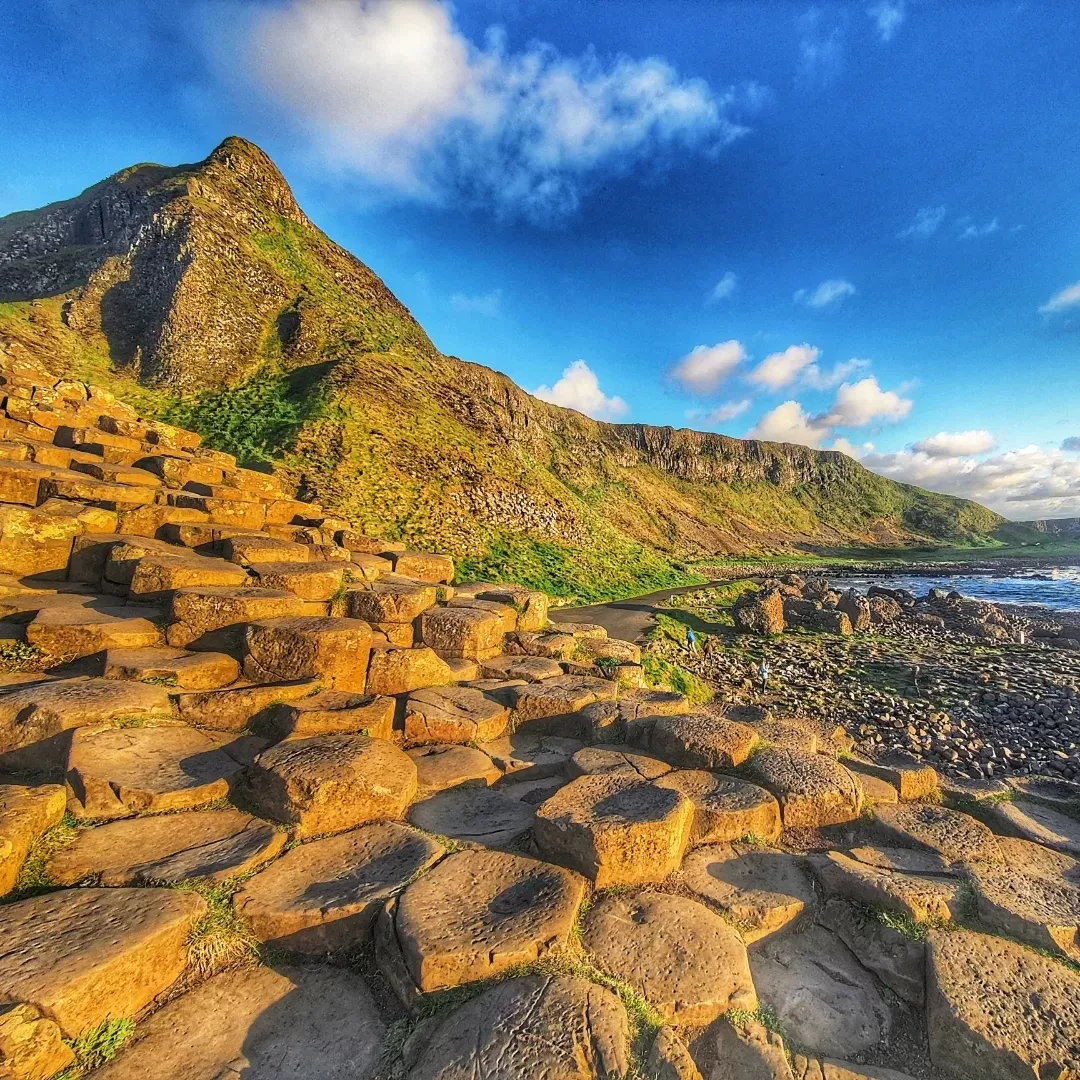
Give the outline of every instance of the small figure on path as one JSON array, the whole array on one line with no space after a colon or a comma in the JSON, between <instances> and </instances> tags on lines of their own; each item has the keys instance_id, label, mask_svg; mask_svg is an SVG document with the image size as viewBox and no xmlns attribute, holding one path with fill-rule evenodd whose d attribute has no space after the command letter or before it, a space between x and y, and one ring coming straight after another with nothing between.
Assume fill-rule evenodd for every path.
<instances>
[{"instance_id":1,"label":"small figure on path","mask_svg":"<svg viewBox=\"0 0 1080 1080\"><path fill-rule=\"evenodd\" d=\"M763 659L759 666L759 673L761 680L761 687L762 691L766 691L770 672L770 665L768 661Z\"/></svg>"},{"instance_id":2,"label":"small figure on path","mask_svg":"<svg viewBox=\"0 0 1080 1080\"><path fill-rule=\"evenodd\" d=\"M686 648L692 653L696 653L696 636L693 630L688 627L686 634Z\"/></svg>"},{"instance_id":3,"label":"small figure on path","mask_svg":"<svg viewBox=\"0 0 1080 1080\"><path fill-rule=\"evenodd\" d=\"M916 694L921 696L921 690L919 682L920 668L920 664L913 664L911 669L914 688Z\"/></svg>"},{"instance_id":4,"label":"small figure on path","mask_svg":"<svg viewBox=\"0 0 1080 1080\"><path fill-rule=\"evenodd\" d=\"M703 649L703 654L706 659L712 659L715 653L716 639L712 634L705 637Z\"/></svg>"}]
</instances>

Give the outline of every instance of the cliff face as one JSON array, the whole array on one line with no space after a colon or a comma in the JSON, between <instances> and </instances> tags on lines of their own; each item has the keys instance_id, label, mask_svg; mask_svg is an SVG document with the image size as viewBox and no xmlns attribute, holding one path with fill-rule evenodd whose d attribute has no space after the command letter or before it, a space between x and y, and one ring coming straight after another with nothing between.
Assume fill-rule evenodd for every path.
<instances>
[{"instance_id":1,"label":"cliff face","mask_svg":"<svg viewBox=\"0 0 1080 1080\"><path fill-rule=\"evenodd\" d=\"M201 163L173 168L135 165L67 201L0 219L0 348L25 351L54 369L91 366L94 379L111 378L120 395L133 395L248 460L271 459L287 471L301 492L364 522L373 530L465 556L467 569L521 575L549 589L599 595L606 581L627 578L608 591L664 584L679 577L671 562L751 549L790 550L794 545L895 544L971 538L992 531L1001 519L976 504L920 491L876 476L843 454L638 424L611 425L536 400L499 372L440 354L407 310L368 268L317 230L298 207L286 182L261 149L231 137Z\"/></svg>"},{"instance_id":2,"label":"cliff face","mask_svg":"<svg viewBox=\"0 0 1080 1080\"><path fill-rule=\"evenodd\" d=\"M1060 518L1058 519L1048 519L1020 522L1016 523L1041 533L1059 538L1080 540L1080 518Z\"/></svg>"}]
</instances>

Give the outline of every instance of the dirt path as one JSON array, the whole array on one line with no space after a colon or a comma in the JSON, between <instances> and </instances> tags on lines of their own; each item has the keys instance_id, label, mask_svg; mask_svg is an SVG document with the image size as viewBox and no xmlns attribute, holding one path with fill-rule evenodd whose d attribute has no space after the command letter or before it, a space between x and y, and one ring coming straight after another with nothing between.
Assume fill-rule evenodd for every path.
<instances>
[{"instance_id":1,"label":"dirt path","mask_svg":"<svg viewBox=\"0 0 1080 1080\"><path fill-rule=\"evenodd\" d=\"M704 584L668 589L636 597L596 605L551 609L550 616L552 622L587 622L602 625L611 637L633 642L637 641L645 635L652 626L655 613L664 601L673 596L720 585L727 582L717 581Z\"/></svg>"}]
</instances>

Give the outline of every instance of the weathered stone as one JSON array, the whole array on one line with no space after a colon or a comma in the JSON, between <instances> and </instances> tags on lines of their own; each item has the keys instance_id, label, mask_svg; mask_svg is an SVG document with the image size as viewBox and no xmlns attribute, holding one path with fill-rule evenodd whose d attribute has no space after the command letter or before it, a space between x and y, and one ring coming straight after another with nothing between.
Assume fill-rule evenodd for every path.
<instances>
[{"instance_id":1,"label":"weathered stone","mask_svg":"<svg viewBox=\"0 0 1080 1080\"><path fill-rule=\"evenodd\" d=\"M1030 800L1018 800L1012 801L1002 801L987 806L986 815L996 827L1015 836L1041 844L1054 850L1080 858L1080 820Z\"/></svg>"},{"instance_id":2,"label":"weathered stone","mask_svg":"<svg viewBox=\"0 0 1080 1080\"><path fill-rule=\"evenodd\" d=\"M518 650L527 655L547 658L559 661L569 661L578 643L573 635L559 630L552 629L542 633L518 631L512 636L512 642L508 647L513 651Z\"/></svg>"},{"instance_id":3,"label":"weathered stone","mask_svg":"<svg viewBox=\"0 0 1080 1080\"><path fill-rule=\"evenodd\" d=\"M695 1026L706 1024L730 1009L754 1010L758 1004L742 938L724 920L696 901L666 893L643 892L605 897L588 910L581 941L596 965L603 971L632 985L658 1012L666 1023Z\"/></svg>"},{"instance_id":4,"label":"weathered stone","mask_svg":"<svg viewBox=\"0 0 1080 1080\"><path fill-rule=\"evenodd\" d=\"M937 853L926 849L907 848L865 844L850 848L846 855L858 862L881 869L890 870L919 875L951 876L954 872L950 862Z\"/></svg>"},{"instance_id":5,"label":"weathered stone","mask_svg":"<svg viewBox=\"0 0 1080 1080\"><path fill-rule=\"evenodd\" d=\"M1073 882L1080 882L1080 861L1066 854L1033 842L1010 837L997 836L997 844L1004 860L1004 866L1013 872L1061 879ZM972 865L971 869L979 870L978 863Z\"/></svg>"},{"instance_id":6,"label":"weathered stone","mask_svg":"<svg viewBox=\"0 0 1080 1080\"><path fill-rule=\"evenodd\" d=\"M798 1054L792 1057L792 1070L793 1080L915 1080L908 1074L876 1066L858 1065L833 1059L814 1060Z\"/></svg>"},{"instance_id":7,"label":"weathered stone","mask_svg":"<svg viewBox=\"0 0 1080 1080\"><path fill-rule=\"evenodd\" d=\"M405 889L396 906L395 928L405 961L415 985L425 993L491 977L565 947L586 888L583 878L563 868L505 852L474 849L453 854Z\"/></svg>"},{"instance_id":8,"label":"weathered stone","mask_svg":"<svg viewBox=\"0 0 1080 1080\"><path fill-rule=\"evenodd\" d=\"M444 743L486 742L499 737L506 728L509 718L509 710L478 690L456 686L415 690L405 701L405 742L414 744L434 742Z\"/></svg>"},{"instance_id":9,"label":"weathered stone","mask_svg":"<svg viewBox=\"0 0 1080 1080\"><path fill-rule=\"evenodd\" d=\"M617 695L617 685L606 680L582 676L565 675L528 684L519 688L514 699L514 715L517 723L576 713L588 705L601 700L614 701Z\"/></svg>"},{"instance_id":10,"label":"weathered stone","mask_svg":"<svg viewBox=\"0 0 1080 1080\"><path fill-rule=\"evenodd\" d=\"M253 622L245 629L245 675L254 681L277 682L314 678L328 688L361 693L365 690L371 643L371 628L361 620L327 617L293 617Z\"/></svg>"},{"instance_id":11,"label":"weathered stone","mask_svg":"<svg viewBox=\"0 0 1080 1080\"><path fill-rule=\"evenodd\" d=\"M392 573L392 564L387 560L374 555L357 552L352 552L349 566L346 571L347 578L368 582L375 581L388 574Z\"/></svg>"},{"instance_id":12,"label":"weathered stone","mask_svg":"<svg viewBox=\"0 0 1080 1080\"><path fill-rule=\"evenodd\" d=\"M871 622L870 605L866 598L854 589L848 589L842 595L838 604L839 610L847 616L854 631L863 631L869 629Z\"/></svg>"},{"instance_id":13,"label":"weathered stone","mask_svg":"<svg viewBox=\"0 0 1080 1080\"><path fill-rule=\"evenodd\" d=\"M162 599L183 588L210 587L242 587L249 583L249 574L244 568L220 559L207 558L189 554L184 557L164 557L149 555L139 560L131 579L129 589L131 596L146 600Z\"/></svg>"},{"instance_id":14,"label":"weathered stone","mask_svg":"<svg viewBox=\"0 0 1080 1080\"><path fill-rule=\"evenodd\" d=\"M389 695L404 694L427 687L446 686L454 681L453 674L445 662L431 649L423 646L415 648L389 647L373 647L367 677L367 689L369 693Z\"/></svg>"},{"instance_id":15,"label":"weathered stone","mask_svg":"<svg viewBox=\"0 0 1080 1080\"><path fill-rule=\"evenodd\" d=\"M567 774L572 779L584 775L615 773L635 776L648 780L654 780L671 771L671 766L659 758L633 752L624 746L615 744L586 747L574 753L567 766Z\"/></svg>"},{"instance_id":16,"label":"weathered stone","mask_svg":"<svg viewBox=\"0 0 1080 1080\"><path fill-rule=\"evenodd\" d=\"M480 661L480 672L485 679L522 680L526 682L537 682L547 679L560 677L563 673L561 666L558 662L544 657L506 654L502 654Z\"/></svg>"},{"instance_id":17,"label":"weathered stone","mask_svg":"<svg viewBox=\"0 0 1080 1080\"><path fill-rule=\"evenodd\" d=\"M732 612L736 629L743 632L765 635L774 635L782 633L785 629L784 608L784 598L778 590L742 593Z\"/></svg>"},{"instance_id":18,"label":"weathered stone","mask_svg":"<svg viewBox=\"0 0 1080 1080\"><path fill-rule=\"evenodd\" d=\"M422 833L394 822L380 822L300 845L250 879L233 899L234 907L261 940L292 951L313 954L332 953L366 939L381 904L441 857L444 849Z\"/></svg>"},{"instance_id":19,"label":"weathered stone","mask_svg":"<svg viewBox=\"0 0 1080 1080\"><path fill-rule=\"evenodd\" d=\"M908 804L893 806L880 806L875 808L875 828L891 843L903 846L910 846L939 853L948 863L973 862L1001 863L1001 855L992 832L986 825L967 814L931 804Z\"/></svg>"},{"instance_id":20,"label":"weathered stone","mask_svg":"<svg viewBox=\"0 0 1080 1080\"><path fill-rule=\"evenodd\" d=\"M5 1000L32 1004L56 1021L65 1037L74 1038L98 1026L105 1018L131 1017L173 983L187 966L186 940L192 924L205 910L205 901L195 893L168 889L80 889L54 892L0 907L0 982Z\"/></svg>"},{"instance_id":21,"label":"weathered stone","mask_svg":"<svg viewBox=\"0 0 1080 1080\"><path fill-rule=\"evenodd\" d=\"M495 585L487 583L472 583L456 587L456 595L511 605L517 611L517 629L524 632L536 632L546 627L548 623L549 597L543 592L512 584Z\"/></svg>"},{"instance_id":22,"label":"weathered stone","mask_svg":"<svg viewBox=\"0 0 1080 1080\"><path fill-rule=\"evenodd\" d=\"M904 751L898 750L879 755L874 761L856 760L850 766L853 770L884 780L895 788L901 800L906 801L936 797L939 793L939 780L937 772L919 759Z\"/></svg>"},{"instance_id":23,"label":"weathered stone","mask_svg":"<svg viewBox=\"0 0 1080 1080\"><path fill-rule=\"evenodd\" d=\"M693 824L693 805L678 791L662 788L634 777L615 774L583 776L571 782L539 807L533 829L537 845L543 856L572 867L593 880L597 888L661 881L678 868Z\"/></svg>"},{"instance_id":24,"label":"weathered stone","mask_svg":"<svg viewBox=\"0 0 1080 1080\"><path fill-rule=\"evenodd\" d=\"M646 1060L646 1068L655 1080L702 1080L701 1074L697 1068L687 1048L674 1030L668 1026L662 1026L657 1031Z\"/></svg>"},{"instance_id":25,"label":"weathered stone","mask_svg":"<svg viewBox=\"0 0 1080 1080\"><path fill-rule=\"evenodd\" d=\"M428 832L449 837L465 843L473 843L495 848L511 847L519 841L534 823L534 808L501 790L484 787L463 787L446 790L414 804L409 808L408 819L412 824Z\"/></svg>"},{"instance_id":26,"label":"weathered stone","mask_svg":"<svg viewBox=\"0 0 1080 1080\"><path fill-rule=\"evenodd\" d=\"M365 620L371 623L410 623L435 605L437 597L436 589L432 585L406 584L378 580L366 588L354 588L349 590L346 597L347 614L351 617Z\"/></svg>"},{"instance_id":27,"label":"weathered stone","mask_svg":"<svg viewBox=\"0 0 1080 1080\"><path fill-rule=\"evenodd\" d=\"M784 852L743 844L720 844L697 848L687 853L678 879L690 890L720 908L739 929L745 941L752 942L778 931L801 915L805 908L814 903L814 888L798 857Z\"/></svg>"},{"instance_id":28,"label":"weathered stone","mask_svg":"<svg viewBox=\"0 0 1080 1080\"><path fill-rule=\"evenodd\" d=\"M62 1041L61 1031L58 1025L33 1005L14 1003L0 1004L0 1075L11 1080L47 1080L76 1061L74 1051Z\"/></svg>"},{"instance_id":29,"label":"weathered stone","mask_svg":"<svg viewBox=\"0 0 1080 1080\"><path fill-rule=\"evenodd\" d=\"M386 551L380 553L391 562L395 573L421 581L433 583L449 583L454 577L454 561L446 555L407 551Z\"/></svg>"},{"instance_id":30,"label":"weathered stone","mask_svg":"<svg viewBox=\"0 0 1080 1080\"><path fill-rule=\"evenodd\" d=\"M514 776L517 780L538 779L564 773L573 755L582 749L583 745L579 740L531 733L527 730L519 730L513 734L499 739L480 743L479 748L489 755L504 774Z\"/></svg>"},{"instance_id":31,"label":"weathered stone","mask_svg":"<svg viewBox=\"0 0 1080 1080\"><path fill-rule=\"evenodd\" d=\"M1022 946L997 938L965 930L931 933L927 961L927 1024L931 1059L935 1067L951 1077L984 1076L1004 1080L1031 1080L1035 1077L1069 1078L1080 1073L1080 975L1055 961L1043 957Z\"/></svg>"},{"instance_id":32,"label":"weathered stone","mask_svg":"<svg viewBox=\"0 0 1080 1080\"><path fill-rule=\"evenodd\" d=\"M294 702L277 704L266 712L259 720L257 727L272 739L279 740L292 736L305 736L339 734L365 734L374 738L388 739L392 737L396 704L393 698L331 690L305 696Z\"/></svg>"},{"instance_id":33,"label":"weathered stone","mask_svg":"<svg viewBox=\"0 0 1080 1080\"><path fill-rule=\"evenodd\" d=\"M18 785L0 785L0 898L15 887L21 867L34 841L48 829L60 822L66 803L66 791L61 785L43 785L35 787Z\"/></svg>"},{"instance_id":34,"label":"weathered stone","mask_svg":"<svg viewBox=\"0 0 1080 1080\"><path fill-rule=\"evenodd\" d=\"M814 827L845 822L857 818L861 808L861 791L850 773L834 760L821 754L771 748L757 752L750 761L750 772L778 799L784 828Z\"/></svg>"},{"instance_id":35,"label":"weathered stone","mask_svg":"<svg viewBox=\"0 0 1080 1080\"><path fill-rule=\"evenodd\" d=\"M758 736L753 728L703 713L692 713L681 715L659 717L653 728L650 744L654 752L675 766L690 769L732 768L741 764L748 758Z\"/></svg>"},{"instance_id":36,"label":"weathered stone","mask_svg":"<svg viewBox=\"0 0 1080 1080\"><path fill-rule=\"evenodd\" d=\"M700 770L675 770L656 779L657 785L681 791L694 805L694 823L691 834L691 844L722 843L751 838L768 843L775 841L781 833L780 809L776 799L764 788L740 779Z\"/></svg>"},{"instance_id":37,"label":"weathered stone","mask_svg":"<svg viewBox=\"0 0 1080 1080\"><path fill-rule=\"evenodd\" d=\"M447 607L452 609L457 608L469 609L481 611L494 616L499 619L499 628L504 635L511 633L516 630L517 622L517 612L513 606L492 601L458 596L455 589L455 595L447 601Z\"/></svg>"},{"instance_id":38,"label":"weathered stone","mask_svg":"<svg viewBox=\"0 0 1080 1080\"><path fill-rule=\"evenodd\" d=\"M105 887L202 879L218 882L253 870L276 856L287 840L287 834L234 808L176 815L163 815L126 819L80 831L74 841L60 849L47 863L48 878L60 885L73 885L92 877Z\"/></svg>"},{"instance_id":39,"label":"weathered stone","mask_svg":"<svg viewBox=\"0 0 1080 1080\"><path fill-rule=\"evenodd\" d=\"M273 1080L365 1080L376 1073L384 1050L385 1026L366 986L356 974L338 967L252 967L221 973L169 1003L137 1026L133 1041L111 1062L99 1069L94 1080L236 1080L245 1075Z\"/></svg>"},{"instance_id":40,"label":"weathered stone","mask_svg":"<svg viewBox=\"0 0 1080 1080\"><path fill-rule=\"evenodd\" d=\"M144 615L145 609L126 609L122 606L93 608L66 606L39 611L26 628L26 640L50 656L69 658L88 656L114 648L140 648L156 646L163 641L163 632L159 625Z\"/></svg>"},{"instance_id":41,"label":"weathered stone","mask_svg":"<svg viewBox=\"0 0 1080 1080\"><path fill-rule=\"evenodd\" d=\"M238 679L241 667L234 658L223 653L207 652L191 652L181 649L162 647L158 648L110 648L105 655L104 678L157 682L192 691L214 690L228 686Z\"/></svg>"},{"instance_id":42,"label":"weathered stone","mask_svg":"<svg viewBox=\"0 0 1080 1080\"><path fill-rule=\"evenodd\" d=\"M691 1044L691 1052L705 1080L793 1080L782 1038L752 1017L740 1017L736 1022L727 1017L720 1017L698 1035Z\"/></svg>"},{"instance_id":43,"label":"weathered stone","mask_svg":"<svg viewBox=\"0 0 1080 1080\"><path fill-rule=\"evenodd\" d=\"M176 695L176 702L181 717L188 723L218 731L240 731L252 724L259 725L264 718L274 713L281 703L307 699L321 686L316 679L295 682L253 686L239 685L218 690L189 692Z\"/></svg>"},{"instance_id":44,"label":"weathered stone","mask_svg":"<svg viewBox=\"0 0 1080 1080\"><path fill-rule=\"evenodd\" d=\"M420 632L423 642L441 655L481 660L498 655L502 652L505 630L498 614L473 607L437 607L426 611L420 618Z\"/></svg>"},{"instance_id":45,"label":"weathered stone","mask_svg":"<svg viewBox=\"0 0 1080 1080\"><path fill-rule=\"evenodd\" d=\"M67 781L71 794L67 808L79 818L112 818L202 806L228 794L232 778L242 769L239 763L212 744L202 733L183 725L156 727L115 727L104 725L76 729L68 756Z\"/></svg>"},{"instance_id":46,"label":"weathered stone","mask_svg":"<svg viewBox=\"0 0 1080 1080\"><path fill-rule=\"evenodd\" d=\"M222 545L222 554L225 559L234 563L251 566L267 563L295 563L306 564L310 558L310 545L278 540L268 536L253 535L232 537L225 540Z\"/></svg>"},{"instance_id":47,"label":"weathered stone","mask_svg":"<svg viewBox=\"0 0 1080 1080\"><path fill-rule=\"evenodd\" d=\"M812 629L821 632L847 636L853 634L853 626L847 614L843 611L826 609L814 612L806 621L807 625Z\"/></svg>"},{"instance_id":48,"label":"weathered stone","mask_svg":"<svg viewBox=\"0 0 1080 1080\"><path fill-rule=\"evenodd\" d=\"M887 1038L892 1026L892 1013L874 977L862 967L834 934L813 924L801 932L771 936L754 945L750 952L750 964L756 990L762 1002L773 1010L785 1032L795 1044L815 1052L851 1057L865 1052Z\"/></svg>"},{"instance_id":49,"label":"weathered stone","mask_svg":"<svg viewBox=\"0 0 1080 1080\"><path fill-rule=\"evenodd\" d=\"M489 757L481 751L472 747L456 744L433 743L405 751L417 767L418 784L416 799L425 799L450 788L471 787L487 787L499 780L502 774Z\"/></svg>"},{"instance_id":50,"label":"weathered stone","mask_svg":"<svg viewBox=\"0 0 1080 1080\"><path fill-rule=\"evenodd\" d=\"M262 587L290 592L305 601L329 601L342 589L345 573L345 563L333 561L316 561L305 563L290 562L258 563L252 567Z\"/></svg>"},{"instance_id":51,"label":"weathered stone","mask_svg":"<svg viewBox=\"0 0 1080 1080\"><path fill-rule=\"evenodd\" d=\"M302 614L302 601L292 593L266 588L204 588L181 589L173 595L171 603L172 622L167 631L167 643L174 647L226 652L238 656L242 655L245 625L250 622Z\"/></svg>"},{"instance_id":52,"label":"weathered stone","mask_svg":"<svg viewBox=\"0 0 1080 1080\"><path fill-rule=\"evenodd\" d=\"M56 518L40 510L8 505L0 507L0 573L9 573L21 577L35 575L62 576L67 566L74 538L85 529L76 518Z\"/></svg>"},{"instance_id":53,"label":"weathered stone","mask_svg":"<svg viewBox=\"0 0 1080 1080\"><path fill-rule=\"evenodd\" d=\"M410 1080L472 1080L477 1077L497 1077L501 1080L605 1080L626 1075L630 1064L629 1027L625 1010L614 993L584 980L565 976L534 975L502 981L445 1017L433 1032L415 1068L410 1072Z\"/></svg>"},{"instance_id":54,"label":"weathered stone","mask_svg":"<svg viewBox=\"0 0 1080 1080\"><path fill-rule=\"evenodd\" d=\"M1059 951L1074 962L1080 962L1080 885L1060 878L1029 873L1011 866L1007 869L977 869L973 876L978 916L986 926L998 932L1050 951Z\"/></svg>"},{"instance_id":55,"label":"weathered stone","mask_svg":"<svg viewBox=\"0 0 1080 1080\"><path fill-rule=\"evenodd\" d=\"M894 786L881 778L863 772L859 769L858 764L849 759L845 759L845 766L855 779L862 793L864 807L882 804L896 804L899 800L899 794Z\"/></svg>"}]
</instances>

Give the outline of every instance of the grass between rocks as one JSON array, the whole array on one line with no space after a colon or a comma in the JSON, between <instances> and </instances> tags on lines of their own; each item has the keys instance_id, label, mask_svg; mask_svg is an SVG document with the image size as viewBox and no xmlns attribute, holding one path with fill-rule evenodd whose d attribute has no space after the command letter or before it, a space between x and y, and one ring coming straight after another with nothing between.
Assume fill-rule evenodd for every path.
<instances>
[{"instance_id":1,"label":"grass between rocks","mask_svg":"<svg viewBox=\"0 0 1080 1080\"><path fill-rule=\"evenodd\" d=\"M124 1017L115 1019L108 1018L95 1028L73 1040L64 1040L75 1054L76 1062L56 1075L52 1080L75 1080L112 1060L134 1034L135 1024L131 1018Z\"/></svg>"},{"instance_id":2,"label":"grass between rocks","mask_svg":"<svg viewBox=\"0 0 1080 1080\"><path fill-rule=\"evenodd\" d=\"M195 892L206 901L207 909L191 928L187 942L189 965L202 978L237 967L257 963L262 959L261 945L245 921L238 916L232 904L232 897L248 877L252 876L253 872L245 875L240 875L220 884L191 880L168 884L177 890Z\"/></svg>"},{"instance_id":3,"label":"grass between rocks","mask_svg":"<svg viewBox=\"0 0 1080 1080\"><path fill-rule=\"evenodd\" d=\"M755 1010L747 1010L735 1008L729 1010L725 1015L729 1022L735 1027L744 1026L753 1022L759 1023L768 1030L784 1038L784 1033L778 1016L768 1005L760 1004Z\"/></svg>"},{"instance_id":4,"label":"grass between rocks","mask_svg":"<svg viewBox=\"0 0 1080 1080\"><path fill-rule=\"evenodd\" d=\"M59 887L49 876L47 868L49 862L56 853L74 841L78 833L78 822L70 812L65 812L61 821L41 835L32 845L20 871L15 888L0 903L12 902L53 891Z\"/></svg>"}]
</instances>

